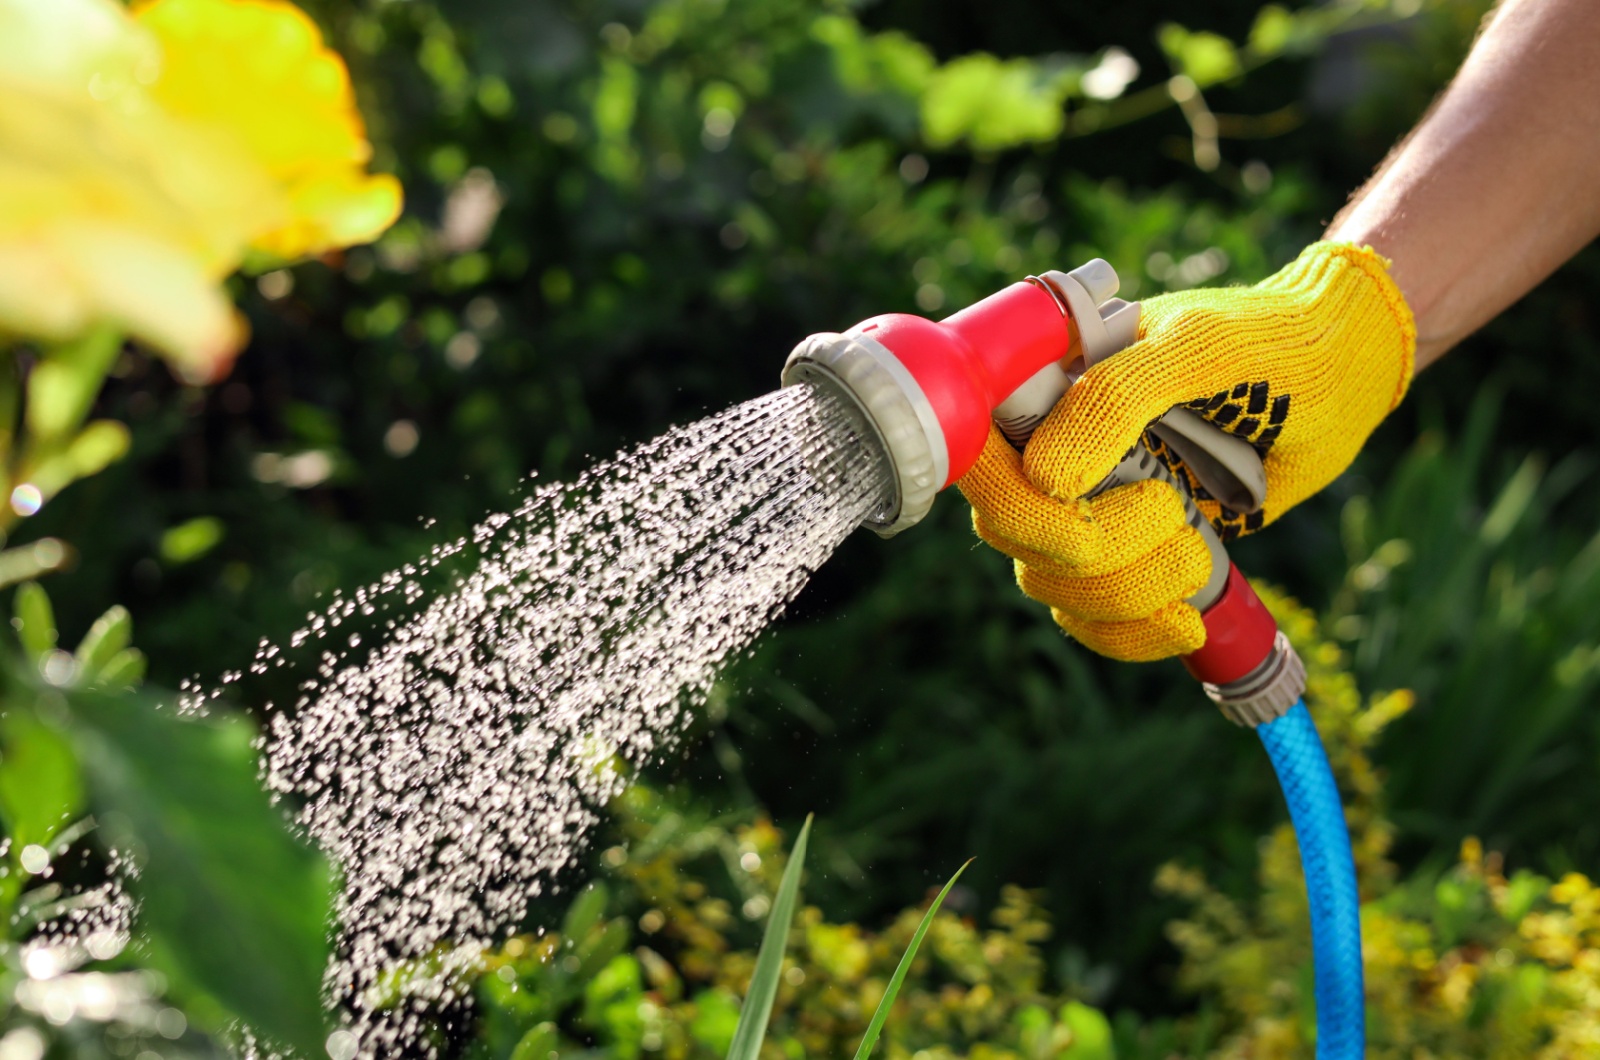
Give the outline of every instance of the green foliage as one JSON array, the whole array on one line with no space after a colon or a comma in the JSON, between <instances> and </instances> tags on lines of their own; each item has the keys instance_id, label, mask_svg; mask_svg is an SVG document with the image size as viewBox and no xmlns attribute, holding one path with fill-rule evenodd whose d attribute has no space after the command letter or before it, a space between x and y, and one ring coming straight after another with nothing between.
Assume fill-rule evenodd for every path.
<instances>
[{"instance_id":1,"label":"green foliage","mask_svg":"<svg viewBox=\"0 0 1600 1060\"><path fill-rule=\"evenodd\" d=\"M18 645L0 648L0 801L9 857L0 884L0 914L6 926L0 957L14 959L18 944L52 927L51 920L105 900L53 881L57 868L88 852L87 839L101 838L94 855L113 868L129 857L139 870L128 882L140 900L136 927L146 964L165 976L161 988L140 980L134 991L182 1000L190 1022L217 1035L232 1035L241 1016L257 1035L315 1056L324 1039L321 981L326 962L332 883L326 861L293 838L256 779L255 727L239 717L181 718L153 695L130 691L142 676L143 656L131 646L131 620L125 608L113 607L93 623L73 653L61 650L50 597L31 581L17 588L14 604ZM153 1032L131 1014L132 1027L114 1033L136 1038ZM10 1004L15 983L0 975L0 1004ZM115 962L121 944L92 958ZM85 958L62 957L69 969Z\"/></svg>"},{"instance_id":2,"label":"green foliage","mask_svg":"<svg viewBox=\"0 0 1600 1060\"><path fill-rule=\"evenodd\" d=\"M609 887L587 889L572 904L563 933L513 939L487 958L476 988L481 1012L474 1056L517 1056L536 1046L570 1056L709 1058L730 1055L741 1020L739 995L765 981L777 998L760 1057L867 1055L879 1027L882 1056L903 1060L915 1053L937 1058L1112 1060L1110 1023L1096 1009L1044 990L1040 945L1050 931L1032 895L1009 889L989 932L939 907L956 887L952 878L925 909L906 909L881 933L829 922L818 908L806 906L786 932L780 877L798 887L799 861L784 857L780 834L763 818L740 824L672 801L640 784L615 804L620 841L601 857ZM637 926L632 951L616 952L602 968L567 960L596 935L602 902L629 915L609 923ZM745 921L769 916L760 955L740 946ZM767 888L777 882L778 900L768 904Z\"/></svg>"},{"instance_id":3,"label":"green foliage","mask_svg":"<svg viewBox=\"0 0 1600 1060\"><path fill-rule=\"evenodd\" d=\"M1397 817L1408 831L1451 849L1470 833L1518 856L1557 845L1592 852L1600 839L1591 808L1600 802L1600 783L1593 766L1600 742L1590 706L1600 673L1594 646L1600 639L1600 538L1588 530L1593 517L1563 517L1584 509L1583 488L1592 474L1592 457L1575 452L1549 466L1542 456L1502 454L1494 442L1501 397L1491 388L1475 402L1460 440L1449 444L1438 429L1426 432L1398 464L1387 488L1374 498L1354 498L1344 509L1341 529L1350 569L1331 604L1329 629L1350 646L1355 671L1368 687L1413 687L1422 708L1402 724L1405 753L1389 755Z\"/></svg>"},{"instance_id":4,"label":"green foliage","mask_svg":"<svg viewBox=\"0 0 1600 1060\"><path fill-rule=\"evenodd\" d=\"M1058 5L1043 18L1035 0L857 5L789 0L314 2L308 4L352 63L381 164L406 181L409 216L376 246L238 281L254 338L231 379L207 392L180 386L131 351L92 345L7 359L0 394L8 485L38 488L1 508L0 586L47 575L63 629L92 630L75 651L56 650L55 616L19 599L28 717L43 670L110 691L137 683L144 666L110 600L126 600L158 682L245 668L261 637L282 641L326 590L367 582L499 509L527 472L566 478L598 456L768 389L795 339L890 309L942 315L1023 274L1108 256L1133 295L1262 277L1314 235L1451 74L1487 1ZM885 1033L886 1050L1044 1050L1069 1031L1078 1051L1104 1039L1103 1008L1136 1006L1153 1020L1117 1019L1119 1056L1203 1053L1226 1005L1210 987L1190 1021L1175 1024L1163 927L1183 905L1146 887L1158 865L1177 856L1251 913L1258 837L1282 812L1255 743L1217 723L1174 667L1110 667L1067 644L974 544L959 502L946 501L914 536L848 542L775 635L725 681L679 757L653 771L708 804L820 814L807 895L790 961L807 979L780 986L773 1037L816 1056L852 1050L917 917L896 912L926 887L930 850L979 855L950 903L1018 917L990 932L940 912ZM1364 688L1415 687L1418 702L1374 752L1391 773L1387 811L1371 818L1364 866L1421 882L1471 833L1555 878L1600 858L1593 685L1592 505L1574 485L1583 464L1527 458L1591 444L1600 347L1592 299L1600 258L1592 252L1422 379L1355 475L1240 550L1242 565L1281 579L1323 609ZM540 961L544 940L518 937L485 979L481 1051L541 1059L553 1048L727 1050L754 956L746 904L773 893L772 857L748 874L733 836L681 806L626 842L608 889ZM1465 883L1428 905L1442 947L1484 908ZM19 937L62 897L11 867ZM1504 413L1492 428L1467 412L1487 378L1504 381ZM246 707L287 699L285 670L241 691ZM55 761L23 721L16 763ZM54 843L100 850L77 818ZM1396 849L1373 860L1391 820ZM1001 969L968 959L991 946ZM1059 938L1039 935L1047 906ZM55 800L72 787L58 764Z\"/></svg>"}]
</instances>

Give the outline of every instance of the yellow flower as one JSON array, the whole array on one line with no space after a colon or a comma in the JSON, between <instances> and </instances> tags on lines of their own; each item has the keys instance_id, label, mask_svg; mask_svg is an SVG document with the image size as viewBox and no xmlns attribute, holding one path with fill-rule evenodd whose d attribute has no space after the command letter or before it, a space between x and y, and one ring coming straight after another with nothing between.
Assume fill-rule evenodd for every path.
<instances>
[{"instance_id":1,"label":"yellow flower","mask_svg":"<svg viewBox=\"0 0 1600 1060\"><path fill-rule=\"evenodd\" d=\"M9 336L63 343L97 326L112 325L161 350L184 377L203 382L223 374L246 333L220 284L252 248L286 258L370 239L391 222L400 205L393 178L367 176L363 167L369 152L343 67L301 12L288 4L248 0L171 0L148 5L137 20L113 0L0 0L0 342ZM228 70L226 91L205 81Z\"/></svg>"},{"instance_id":2,"label":"yellow flower","mask_svg":"<svg viewBox=\"0 0 1600 1060\"><path fill-rule=\"evenodd\" d=\"M288 200L289 214L282 224L255 236L254 248L287 259L374 239L398 217L402 195L392 176L365 173L371 152L346 69L338 56L324 46L319 30L305 14L282 0L153 0L136 8L135 20L154 34L165 52L161 72L149 91L168 113L233 134L279 184Z\"/></svg>"},{"instance_id":3,"label":"yellow flower","mask_svg":"<svg viewBox=\"0 0 1600 1060\"><path fill-rule=\"evenodd\" d=\"M207 146L143 101L139 91L159 67L159 49L111 0L65 0L42 5L28 0L0 0L0 331L61 342L108 321L170 352L184 369L200 371L237 345L242 331L215 281L236 264L238 243L275 215L273 190L257 167L237 154L214 155ZM198 170L207 176L197 184L185 179Z\"/></svg>"}]
</instances>

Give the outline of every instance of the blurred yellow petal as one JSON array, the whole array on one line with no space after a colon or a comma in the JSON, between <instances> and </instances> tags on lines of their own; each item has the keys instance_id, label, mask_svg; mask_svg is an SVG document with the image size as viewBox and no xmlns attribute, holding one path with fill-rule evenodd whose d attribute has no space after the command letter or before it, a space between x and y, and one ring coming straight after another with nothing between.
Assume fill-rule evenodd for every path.
<instances>
[{"instance_id":1,"label":"blurred yellow petal","mask_svg":"<svg viewBox=\"0 0 1600 1060\"><path fill-rule=\"evenodd\" d=\"M0 0L0 71L8 81L35 89L67 95L91 94L98 99L107 101L123 89L153 80L160 66L160 47L154 36L131 20L121 4L109 0Z\"/></svg>"},{"instance_id":2,"label":"blurred yellow petal","mask_svg":"<svg viewBox=\"0 0 1600 1060\"><path fill-rule=\"evenodd\" d=\"M402 197L399 181L387 174L366 175L358 171L336 170L301 180L290 188L291 210L294 220L257 240L254 247L276 257L290 259L317 252L332 246L347 246L369 241L388 228L400 214Z\"/></svg>"},{"instance_id":3,"label":"blurred yellow petal","mask_svg":"<svg viewBox=\"0 0 1600 1060\"><path fill-rule=\"evenodd\" d=\"M398 216L401 190L393 177L365 173L370 150L344 65L303 12L280 0L154 0L132 15L116 0L0 0L0 335L66 342L95 327L115 326L161 351L187 379L208 380L226 370L245 333L220 284L253 248L287 259L373 239Z\"/></svg>"},{"instance_id":4,"label":"blurred yellow petal","mask_svg":"<svg viewBox=\"0 0 1600 1060\"><path fill-rule=\"evenodd\" d=\"M112 323L168 352L180 375L194 383L210 382L225 375L246 335L243 321L214 279L189 256L165 242L154 241L138 231L121 230L97 225L63 225L54 235L60 258L75 265L75 276L84 291Z\"/></svg>"},{"instance_id":5,"label":"blurred yellow petal","mask_svg":"<svg viewBox=\"0 0 1600 1060\"><path fill-rule=\"evenodd\" d=\"M372 153L345 66L337 54L326 48L316 25L295 6L279 0L154 0L136 8L135 19L162 44L164 56L160 74L149 88L153 98L172 115L229 131L282 186L293 209L290 220L257 236L253 247L281 257L293 257L375 239L397 217L400 203L399 186L392 178L367 176L364 167Z\"/></svg>"},{"instance_id":6,"label":"blurred yellow petal","mask_svg":"<svg viewBox=\"0 0 1600 1060\"><path fill-rule=\"evenodd\" d=\"M173 122L158 110L131 106L109 111L86 92L46 94L0 78L0 332L52 341L66 341L97 325L113 324L162 351L189 377L212 376L227 364L242 334L219 284L237 266L252 235L288 217L288 206L280 190L248 157L207 130L194 130Z\"/></svg>"},{"instance_id":7,"label":"blurred yellow petal","mask_svg":"<svg viewBox=\"0 0 1600 1060\"><path fill-rule=\"evenodd\" d=\"M164 351L184 378L203 383L224 374L244 336L243 324L215 280L196 268L192 258L164 242L135 231L121 230L97 222L89 225L65 223L31 241L0 244L0 330L63 343L100 325L111 325Z\"/></svg>"}]
</instances>

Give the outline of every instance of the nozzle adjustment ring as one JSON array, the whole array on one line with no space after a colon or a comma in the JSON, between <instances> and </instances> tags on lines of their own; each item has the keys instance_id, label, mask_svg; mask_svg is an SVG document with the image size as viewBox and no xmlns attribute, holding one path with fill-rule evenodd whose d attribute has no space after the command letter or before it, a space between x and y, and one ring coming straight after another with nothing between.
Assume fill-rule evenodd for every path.
<instances>
[{"instance_id":1,"label":"nozzle adjustment ring","mask_svg":"<svg viewBox=\"0 0 1600 1060\"><path fill-rule=\"evenodd\" d=\"M869 336L820 333L807 337L790 353L780 378L785 387L807 382L841 393L859 410L888 463L894 496L887 507L863 523L880 536L890 537L924 519L949 474L949 459L943 431L934 409L914 377L894 354Z\"/></svg>"}]
</instances>

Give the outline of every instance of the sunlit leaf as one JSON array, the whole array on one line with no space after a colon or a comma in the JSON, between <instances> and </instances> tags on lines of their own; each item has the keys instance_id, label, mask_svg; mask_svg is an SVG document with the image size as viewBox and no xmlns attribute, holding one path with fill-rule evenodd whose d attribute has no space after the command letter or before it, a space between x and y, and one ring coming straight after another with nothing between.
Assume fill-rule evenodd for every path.
<instances>
[{"instance_id":1,"label":"sunlit leaf","mask_svg":"<svg viewBox=\"0 0 1600 1060\"><path fill-rule=\"evenodd\" d=\"M1230 41L1214 33L1190 31L1180 25L1169 23L1162 26L1158 32L1158 42L1179 73L1186 75L1201 89L1236 76L1242 71L1236 48Z\"/></svg>"},{"instance_id":2,"label":"sunlit leaf","mask_svg":"<svg viewBox=\"0 0 1600 1060\"><path fill-rule=\"evenodd\" d=\"M964 141L979 150L1003 149L1029 143L1046 142L1060 136L1064 123L1064 102L1078 73L1030 60L1004 60L981 52L954 60L932 73L922 99L923 134L929 143L940 148Z\"/></svg>"},{"instance_id":3,"label":"sunlit leaf","mask_svg":"<svg viewBox=\"0 0 1600 1060\"><path fill-rule=\"evenodd\" d=\"M79 424L103 384L105 376L121 346L121 335L111 328L99 328L79 340L56 349L35 367L28 380L26 415L28 427L36 441L49 442L65 435Z\"/></svg>"},{"instance_id":4,"label":"sunlit leaf","mask_svg":"<svg viewBox=\"0 0 1600 1060\"><path fill-rule=\"evenodd\" d=\"M727 1054L728 1060L757 1060L775 1000L788 933L797 901L804 860L812 818L808 816L791 853L768 919L749 988L741 1008L738 1024Z\"/></svg>"},{"instance_id":5,"label":"sunlit leaf","mask_svg":"<svg viewBox=\"0 0 1600 1060\"><path fill-rule=\"evenodd\" d=\"M108 660L97 674L88 679L88 686L114 690L129 689L135 687L143 680L147 667L147 659L138 649L130 648L119 652Z\"/></svg>"},{"instance_id":6,"label":"sunlit leaf","mask_svg":"<svg viewBox=\"0 0 1600 1060\"><path fill-rule=\"evenodd\" d=\"M1285 50L1290 43L1296 28L1294 16L1284 8L1273 3L1260 9L1249 33L1248 44L1251 51L1261 58L1274 56Z\"/></svg>"},{"instance_id":7,"label":"sunlit leaf","mask_svg":"<svg viewBox=\"0 0 1600 1060\"><path fill-rule=\"evenodd\" d=\"M217 545L224 537L225 529L221 521L213 517L199 517L182 523L167 530L160 540L159 551L162 559L171 565L178 565L192 561L204 555Z\"/></svg>"},{"instance_id":8,"label":"sunlit leaf","mask_svg":"<svg viewBox=\"0 0 1600 1060\"><path fill-rule=\"evenodd\" d=\"M547 1060L554 1054L559 1043L559 1037L555 1024L548 1022L543 1022L530 1029L518 1042L511 1052L508 1060Z\"/></svg>"},{"instance_id":9,"label":"sunlit leaf","mask_svg":"<svg viewBox=\"0 0 1600 1060\"><path fill-rule=\"evenodd\" d=\"M131 443L129 431L124 424L111 420L95 420L87 424L68 447L65 456L76 478L84 478L97 473L126 455Z\"/></svg>"},{"instance_id":10,"label":"sunlit leaf","mask_svg":"<svg viewBox=\"0 0 1600 1060\"><path fill-rule=\"evenodd\" d=\"M566 944L573 948L584 942L604 914L609 892L603 883L596 881L585 886L579 893L568 910L562 925L562 934Z\"/></svg>"},{"instance_id":11,"label":"sunlit leaf","mask_svg":"<svg viewBox=\"0 0 1600 1060\"><path fill-rule=\"evenodd\" d=\"M137 926L150 936L152 959L185 996L210 999L243 1018L260 1033L311 1056L320 1054L325 1033L319 987L326 962L332 876L325 859L292 837L282 817L257 782L252 726L239 718L180 719L147 696L71 692L72 730L94 807L115 843L132 851L143 867L136 887L142 902Z\"/></svg>"},{"instance_id":12,"label":"sunlit leaf","mask_svg":"<svg viewBox=\"0 0 1600 1060\"><path fill-rule=\"evenodd\" d=\"M88 678L99 674L116 656L127 648L131 640L132 624L128 611L119 605L111 607L92 624L89 631L80 642L74 654L81 674Z\"/></svg>"},{"instance_id":13,"label":"sunlit leaf","mask_svg":"<svg viewBox=\"0 0 1600 1060\"><path fill-rule=\"evenodd\" d=\"M689 1032L694 1041L717 1053L725 1053L730 1047L739 1024L740 1008L738 997L723 989L718 988L702 991L693 997L694 1015L689 1027Z\"/></svg>"},{"instance_id":14,"label":"sunlit leaf","mask_svg":"<svg viewBox=\"0 0 1600 1060\"><path fill-rule=\"evenodd\" d=\"M0 588L8 587L60 569L70 561L75 553L67 544L55 538L43 538L29 544L0 551Z\"/></svg>"},{"instance_id":15,"label":"sunlit leaf","mask_svg":"<svg viewBox=\"0 0 1600 1060\"><path fill-rule=\"evenodd\" d=\"M32 714L24 704L11 703L0 720L0 809L14 850L34 843L46 847L62 828L83 811L85 795L75 753L65 735Z\"/></svg>"},{"instance_id":16,"label":"sunlit leaf","mask_svg":"<svg viewBox=\"0 0 1600 1060\"><path fill-rule=\"evenodd\" d=\"M56 648L57 632L52 608L47 592L35 582L27 582L17 588L13 604L14 622L20 640L25 651L32 660L38 660Z\"/></svg>"},{"instance_id":17,"label":"sunlit leaf","mask_svg":"<svg viewBox=\"0 0 1600 1060\"><path fill-rule=\"evenodd\" d=\"M855 1054L855 1060L865 1060L869 1057L918 950L944 899L971 862L969 858L946 883L924 915L894 972Z\"/></svg>"},{"instance_id":18,"label":"sunlit leaf","mask_svg":"<svg viewBox=\"0 0 1600 1060\"><path fill-rule=\"evenodd\" d=\"M1058 1019L1072 1031L1072 1043L1061 1056L1065 1060L1117 1060L1111 1025L1103 1013L1081 1002L1071 1001L1062 1006L1058 1013Z\"/></svg>"}]
</instances>

